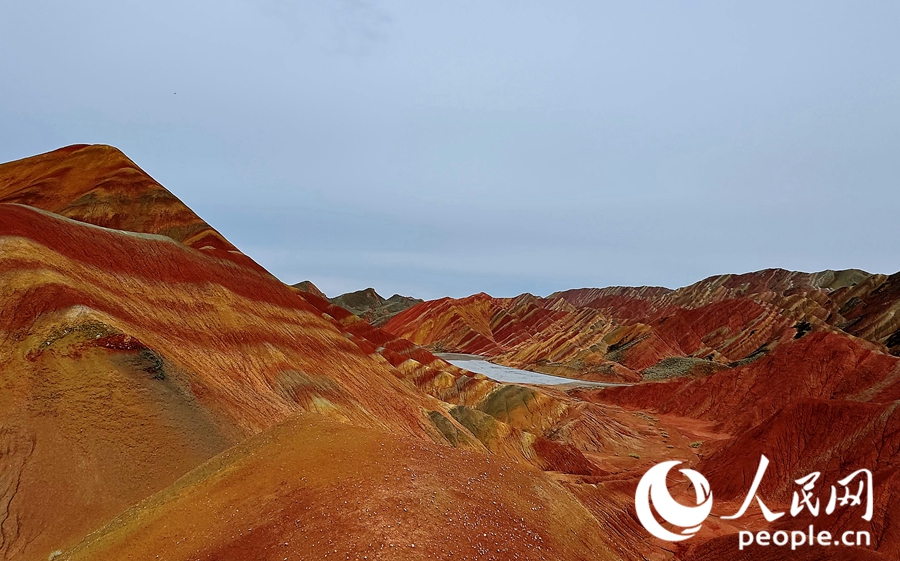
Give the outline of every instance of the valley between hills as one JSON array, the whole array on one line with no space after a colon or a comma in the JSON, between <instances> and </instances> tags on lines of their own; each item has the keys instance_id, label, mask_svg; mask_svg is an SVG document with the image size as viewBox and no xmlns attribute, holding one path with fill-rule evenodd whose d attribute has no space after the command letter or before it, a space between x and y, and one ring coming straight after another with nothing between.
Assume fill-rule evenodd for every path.
<instances>
[{"instance_id":1,"label":"valley between hills","mask_svg":"<svg viewBox=\"0 0 900 561\"><path fill-rule=\"evenodd\" d=\"M106 145L75 145L0 166L0 560L44 560L543 559L576 560L891 560L899 558L900 449L900 276L852 270L803 273L776 269L712 277L683 288L619 287L563 290L545 297L494 298L486 294L429 301L366 290L329 299L309 281L291 287L274 277L118 150ZM712 515L689 541L670 543L650 536L635 516L635 491L642 474L662 460L678 460L705 475L716 495ZM766 522L755 505L737 521L722 517L739 509L763 453L771 462L758 492L771 509L789 510L797 479L815 470L829 483L863 467L872 471L875 483L873 518L865 522L853 508ZM736 548L739 530L804 528L813 522L819 530L867 530L873 539L870 547ZM434 353L476 354L497 364L587 382L614 383L618 386L505 384L449 363ZM692 495L685 482L672 481L673 495Z\"/></svg>"}]
</instances>

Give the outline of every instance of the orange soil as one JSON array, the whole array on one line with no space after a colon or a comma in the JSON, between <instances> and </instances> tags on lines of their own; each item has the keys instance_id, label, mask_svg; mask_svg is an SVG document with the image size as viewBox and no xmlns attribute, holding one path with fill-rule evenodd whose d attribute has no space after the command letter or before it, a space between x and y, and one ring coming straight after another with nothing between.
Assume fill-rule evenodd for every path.
<instances>
[{"instance_id":1,"label":"orange soil","mask_svg":"<svg viewBox=\"0 0 900 561\"><path fill-rule=\"evenodd\" d=\"M290 559L574 559L594 560L613 559L596 519L563 488L537 470L475 452L453 449L386 432L341 425L315 415L302 415L221 455L111 523L64 559L81 560L194 559L207 560L230 559L279 560Z\"/></svg>"}]
</instances>

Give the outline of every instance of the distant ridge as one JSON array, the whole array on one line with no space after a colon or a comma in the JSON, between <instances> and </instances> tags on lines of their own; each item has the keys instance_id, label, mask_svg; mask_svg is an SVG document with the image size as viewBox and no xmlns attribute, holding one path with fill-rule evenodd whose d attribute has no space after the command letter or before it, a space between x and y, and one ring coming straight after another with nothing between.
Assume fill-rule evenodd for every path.
<instances>
[{"instance_id":1,"label":"distant ridge","mask_svg":"<svg viewBox=\"0 0 900 561\"><path fill-rule=\"evenodd\" d=\"M306 293L312 294L346 310L377 327L384 325L388 320L397 314L417 304L425 302L421 299L395 294L389 298L385 299L376 292L374 288L368 288L343 294L333 298L329 298L312 281L306 280L291 286L296 289Z\"/></svg>"},{"instance_id":2,"label":"distant ridge","mask_svg":"<svg viewBox=\"0 0 900 561\"><path fill-rule=\"evenodd\" d=\"M386 299L381 296L372 287L361 290L344 294L330 299L332 303L345 309L361 317L373 325L380 327L397 314L415 305L423 302L423 300L396 294Z\"/></svg>"},{"instance_id":3,"label":"distant ridge","mask_svg":"<svg viewBox=\"0 0 900 561\"><path fill-rule=\"evenodd\" d=\"M693 374L758 359L784 340L816 330L837 331L860 339L884 352L900 356L900 274L889 276L853 269L812 273L770 269L742 274L713 276L677 290L660 287L583 288L556 292L545 298L524 294L514 298L495 298L483 293L459 299L445 298L417 305L391 318L383 327L390 332L436 351L481 354L507 365L551 374L603 381L624 381ZM693 359L713 361L708 368Z\"/></svg>"},{"instance_id":4,"label":"distant ridge","mask_svg":"<svg viewBox=\"0 0 900 561\"><path fill-rule=\"evenodd\" d=\"M323 299L327 299L327 296L314 284L308 280L299 282L291 286L303 292L313 294L318 297Z\"/></svg>"}]
</instances>

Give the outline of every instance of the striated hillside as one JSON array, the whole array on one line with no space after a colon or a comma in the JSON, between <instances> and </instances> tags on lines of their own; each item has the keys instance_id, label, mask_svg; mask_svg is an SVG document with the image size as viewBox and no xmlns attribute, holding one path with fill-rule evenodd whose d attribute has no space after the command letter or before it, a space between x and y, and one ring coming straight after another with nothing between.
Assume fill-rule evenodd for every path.
<instances>
[{"instance_id":1,"label":"striated hillside","mask_svg":"<svg viewBox=\"0 0 900 561\"><path fill-rule=\"evenodd\" d=\"M543 298L526 294L507 300L480 294L461 299L443 299L421 304L395 316L384 329L434 350L480 354L504 364L547 373L592 380L623 381L709 373L760 358L779 344L813 331L840 333L887 353L900 354L900 325L897 314L900 303L900 274L889 277L852 270L807 274L775 269L745 274L714 277L677 290L649 287L569 290Z\"/></svg>"},{"instance_id":2,"label":"striated hillside","mask_svg":"<svg viewBox=\"0 0 900 561\"><path fill-rule=\"evenodd\" d=\"M160 234L205 253L247 266L258 267L165 188L160 185L117 149L102 145L75 145L37 156L4 164L0 170L0 196L5 203L17 203L48 211L61 216L96 225L130 232Z\"/></svg>"},{"instance_id":3,"label":"striated hillside","mask_svg":"<svg viewBox=\"0 0 900 561\"><path fill-rule=\"evenodd\" d=\"M771 354L751 364L698 379L682 379L627 388L611 388L601 392L579 391L582 399L700 420L707 420L734 437L698 464L721 500L730 502L735 510L746 494L746 482L754 476L761 453L772 460L761 490L774 504L789 505L797 486L792 483L798 477L818 470L826 481L834 481L858 469L871 469L877 482L874 517L870 524L847 512L837 511L833 516L806 517L806 521L826 530L873 530L879 537L876 548L880 555L856 557L851 552L837 558L893 559L900 556L900 540L895 532L896 499L900 494L900 422L895 405L900 397L900 359L866 348L848 337L830 333L817 333L783 344ZM720 559L733 549L733 542L721 536L693 546L687 559ZM745 558L779 559L759 547ZM788 529L788 520L777 527Z\"/></svg>"},{"instance_id":4,"label":"striated hillside","mask_svg":"<svg viewBox=\"0 0 900 561\"><path fill-rule=\"evenodd\" d=\"M2 560L446 559L681 560L745 559L888 560L900 556L897 526L900 372L896 316L900 279L854 271L807 274L776 270L712 278L682 289L590 289L498 300L485 294L420 303L392 317L383 330L327 299L311 283L289 288L257 265L117 150L106 146L75 146L0 166L0 546ZM763 453L773 460L761 492L770 508L789 509L795 480L816 469L830 482L861 466L873 470L877 486L873 521L866 525L846 509L814 521L822 529L872 531L872 547L749 550L736 553L736 531L761 527L758 513L733 522L720 517L735 511ZM672 458L706 474L717 497L713 513L695 538L676 544L655 540L639 525L633 508L636 483L649 467ZM488 355L498 362L583 378L631 382L627 387L505 385L450 365L420 346ZM390 302L363 291L344 300L347 307ZM808 518L779 520L777 528L807 527ZM678 483L675 496L691 490Z\"/></svg>"},{"instance_id":5,"label":"striated hillside","mask_svg":"<svg viewBox=\"0 0 900 561\"><path fill-rule=\"evenodd\" d=\"M561 310L553 309L534 296L526 294L514 299L495 299L483 292L463 299L445 298L420 304L400 313L385 324L385 330L399 334L415 343L428 346L440 351L479 354L486 356L494 356L530 339L561 318L573 315L571 306L566 306Z\"/></svg>"},{"instance_id":6,"label":"striated hillside","mask_svg":"<svg viewBox=\"0 0 900 561\"><path fill-rule=\"evenodd\" d=\"M751 274L714 277L678 290L651 288L578 289L540 298L526 294L509 300L482 295L426 302L394 317L384 328L435 350L482 354L502 364L584 379L643 382L626 387L571 390L568 397L634 412L669 443L671 427L690 428L697 435L698 469L708 476L717 498L715 513L736 512L763 453L772 461L762 489L769 505L786 509L791 503L795 480L815 470L831 482L858 469L871 469L878 486L872 524L844 512L814 520L818 528L836 531L849 529L870 531L879 537L873 549L835 551L819 548L789 554L792 559L892 559L900 555L900 541L891 533L898 513L893 499L900 493L900 445L896 404L900 397L900 365L895 314L900 301L897 289L900 275L875 275L855 270L810 274L768 269ZM735 556L735 527L720 518L714 525L708 524L696 539L675 548L677 559L711 560ZM573 490L602 520L609 512L600 505L619 494L605 483L606 494L576 485ZM786 559L787 553L756 547L740 554L739 559ZM784 519L771 529L792 530L798 522ZM654 440L646 434L635 436L641 443ZM643 464L645 451L632 455Z\"/></svg>"},{"instance_id":7,"label":"striated hillside","mask_svg":"<svg viewBox=\"0 0 900 561\"><path fill-rule=\"evenodd\" d=\"M41 559L76 546L92 551L96 531L124 512L129 520L176 491L170 486L191 471L220 482L237 445L304 414L323 419L330 431L401 446L403 468L434 473L448 494L466 493L479 466L506 457L507 480L491 482L511 514L524 508L508 503L526 480L544 489L537 499L555 510L559 524L594 525L582 541L539 534L539 542L517 541L518 551L533 557L610 558L614 541L553 477L541 473L593 473L601 468L584 455L598 449L600 434L586 434L594 423L609 437L631 431L627 416L611 429L602 407L575 403L564 394L502 385L452 366L403 339L396 338L323 299L282 284L242 254L116 150L109 147L74 147L0 166L0 382L5 390L0 395L0 559ZM268 485L267 475L224 484L228 503L215 511L223 522L250 508L254 485ZM168 536L113 522L116 539L141 539L144 547L181 559L192 558ZM365 542L387 547L380 529L389 512L351 534L337 533L327 538L338 548ZM288 497L305 496L306 480L316 473L332 474L316 460L277 482ZM242 558L247 547L240 535L215 533L201 547L214 549L216 558ZM488 541L475 538L492 530L495 519L487 510L461 525L473 545L487 551ZM467 471L451 472L435 468L451 447L469 451ZM272 546L291 537L296 524L271 526L265 542ZM278 446L292 449L317 434L278 432ZM390 495L408 480L368 481ZM521 528L527 533L548 521L532 514ZM83 203L86 192L99 194L97 210ZM570 440L552 437L563 425L574 434ZM201 504L189 502L179 507L199 516ZM427 558L429 549L405 553L406 557ZM271 516L281 510L256 504ZM351 460L377 463L376 455ZM198 500L206 506L214 497L204 494ZM424 445L430 455L411 454ZM370 454L369 446L348 454ZM424 497L416 486L410 497ZM336 482L342 473L334 463Z\"/></svg>"}]
</instances>

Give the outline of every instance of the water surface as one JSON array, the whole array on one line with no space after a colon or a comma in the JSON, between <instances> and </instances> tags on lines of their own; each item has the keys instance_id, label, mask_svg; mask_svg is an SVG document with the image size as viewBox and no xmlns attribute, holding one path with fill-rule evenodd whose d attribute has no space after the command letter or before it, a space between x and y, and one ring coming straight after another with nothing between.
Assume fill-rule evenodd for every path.
<instances>
[{"instance_id":1,"label":"water surface","mask_svg":"<svg viewBox=\"0 0 900 561\"><path fill-rule=\"evenodd\" d=\"M571 384L597 386L614 386L623 384L617 384L598 382L592 382L543 374L491 363L476 355L469 355L454 353L443 353L435 355L454 365L472 372L479 373L500 382L520 384L555 385Z\"/></svg>"}]
</instances>

